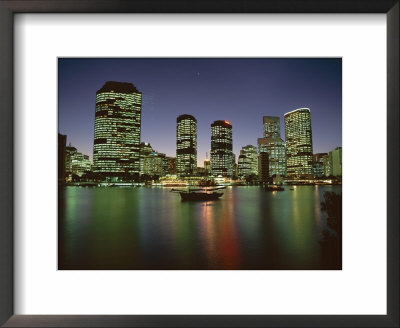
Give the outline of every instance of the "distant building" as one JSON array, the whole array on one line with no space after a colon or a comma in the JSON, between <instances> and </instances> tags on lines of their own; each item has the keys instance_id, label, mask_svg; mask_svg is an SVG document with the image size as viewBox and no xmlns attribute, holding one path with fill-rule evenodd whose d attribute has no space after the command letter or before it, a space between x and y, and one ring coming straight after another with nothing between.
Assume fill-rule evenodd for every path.
<instances>
[{"instance_id":1,"label":"distant building","mask_svg":"<svg viewBox=\"0 0 400 328\"><path fill-rule=\"evenodd\" d=\"M279 117L269 116L263 116L264 137L265 138L270 138L268 137L277 138L281 138L280 129L280 119Z\"/></svg>"},{"instance_id":2,"label":"distant building","mask_svg":"<svg viewBox=\"0 0 400 328\"><path fill-rule=\"evenodd\" d=\"M152 148L150 143L142 142L140 145L140 175L156 176L160 177L166 175L168 172L168 159L164 153L160 153L156 151Z\"/></svg>"},{"instance_id":3,"label":"distant building","mask_svg":"<svg viewBox=\"0 0 400 328\"><path fill-rule=\"evenodd\" d=\"M66 142L67 136L62 134L58 133L58 183L60 184L64 184L65 182L65 164L66 146Z\"/></svg>"},{"instance_id":4,"label":"distant building","mask_svg":"<svg viewBox=\"0 0 400 328\"><path fill-rule=\"evenodd\" d=\"M232 139L232 125L228 121L220 120L216 120L211 125L211 175L215 177L220 175L223 177L231 177L233 174L233 155L232 148L233 150Z\"/></svg>"},{"instance_id":5,"label":"distant building","mask_svg":"<svg viewBox=\"0 0 400 328\"><path fill-rule=\"evenodd\" d=\"M312 138L311 115L309 108L300 108L284 114L285 126L286 152L287 166L287 178L300 178L313 179L313 151Z\"/></svg>"},{"instance_id":6,"label":"distant building","mask_svg":"<svg viewBox=\"0 0 400 328\"><path fill-rule=\"evenodd\" d=\"M86 172L91 171L91 163L88 155L85 155L79 152L78 152L76 148L70 145L65 148L65 172L67 176L74 174L80 177Z\"/></svg>"},{"instance_id":7,"label":"distant building","mask_svg":"<svg viewBox=\"0 0 400 328\"><path fill-rule=\"evenodd\" d=\"M141 175L145 174L145 171L148 171L148 168L145 168L145 158L154 152L154 151L150 143L145 142L141 142L140 145L140 173Z\"/></svg>"},{"instance_id":8,"label":"distant building","mask_svg":"<svg viewBox=\"0 0 400 328\"><path fill-rule=\"evenodd\" d=\"M176 138L176 168L178 176L190 176L196 174L197 162L197 121L192 115L184 114L177 117Z\"/></svg>"},{"instance_id":9,"label":"distant building","mask_svg":"<svg viewBox=\"0 0 400 328\"><path fill-rule=\"evenodd\" d=\"M258 158L257 147L256 147L252 145L249 145L242 147L238 161L238 175L242 177L245 177L251 175L258 175Z\"/></svg>"},{"instance_id":10,"label":"distant building","mask_svg":"<svg viewBox=\"0 0 400 328\"><path fill-rule=\"evenodd\" d=\"M264 153L268 153L269 157L269 174L274 177L279 176L283 177L286 176L286 159L285 142L279 137L269 137L265 138L258 138L258 148L259 154Z\"/></svg>"},{"instance_id":11,"label":"distant building","mask_svg":"<svg viewBox=\"0 0 400 328\"><path fill-rule=\"evenodd\" d=\"M269 156L267 152L263 152L259 154L258 161L258 169L259 175L258 175L260 183L264 184L270 182L269 163Z\"/></svg>"},{"instance_id":12,"label":"distant building","mask_svg":"<svg viewBox=\"0 0 400 328\"><path fill-rule=\"evenodd\" d=\"M325 166L326 158L328 158L328 154L326 153L316 153L318 154L313 154L313 174L314 178L321 178L328 175L325 174Z\"/></svg>"},{"instance_id":13,"label":"distant building","mask_svg":"<svg viewBox=\"0 0 400 328\"><path fill-rule=\"evenodd\" d=\"M168 159L168 174L171 175L176 175L176 158L174 157L167 157Z\"/></svg>"},{"instance_id":14,"label":"distant building","mask_svg":"<svg viewBox=\"0 0 400 328\"><path fill-rule=\"evenodd\" d=\"M211 168L210 161L209 159L205 159L204 161L204 165L203 163L205 172L206 175L210 175Z\"/></svg>"},{"instance_id":15,"label":"distant building","mask_svg":"<svg viewBox=\"0 0 400 328\"><path fill-rule=\"evenodd\" d=\"M331 167L331 175L337 177L342 176L342 147L338 147L333 150L329 152L329 160Z\"/></svg>"},{"instance_id":16,"label":"distant building","mask_svg":"<svg viewBox=\"0 0 400 328\"><path fill-rule=\"evenodd\" d=\"M140 168L140 160L139 156L140 146L141 116L142 94L132 83L107 81L96 93L95 131L94 132L94 148L93 153L94 171L107 176L114 176L124 173L139 174Z\"/></svg>"}]
</instances>

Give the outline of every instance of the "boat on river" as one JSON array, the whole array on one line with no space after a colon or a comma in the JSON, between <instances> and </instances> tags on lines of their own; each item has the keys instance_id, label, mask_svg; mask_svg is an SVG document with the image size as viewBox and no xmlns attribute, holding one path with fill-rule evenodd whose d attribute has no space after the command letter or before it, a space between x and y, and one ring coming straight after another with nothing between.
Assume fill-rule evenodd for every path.
<instances>
[{"instance_id":1,"label":"boat on river","mask_svg":"<svg viewBox=\"0 0 400 328\"><path fill-rule=\"evenodd\" d=\"M175 192L180 194L182 202L183 201L203 201L216 200L220 198L223 194L222 192L218 192L217 190L225 189L227 187L215 187L211 188L200 188L192 189L194 188L180 189L172 189L171 192Z\"/></svg>"}]
</instances>

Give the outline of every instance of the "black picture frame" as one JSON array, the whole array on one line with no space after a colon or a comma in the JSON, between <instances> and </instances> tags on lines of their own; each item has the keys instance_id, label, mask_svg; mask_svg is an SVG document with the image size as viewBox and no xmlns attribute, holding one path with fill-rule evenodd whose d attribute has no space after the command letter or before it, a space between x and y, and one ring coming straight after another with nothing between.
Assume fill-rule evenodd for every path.
<instances>
[{"instance_id":1,"label":"black picture frame","mask_svg":"<svg viewBox=\"0 0 400 328\"><path fill-rule=\"evenodd\" d=\"M13 0L0 0L0 150L0 283L0 323L6 327L161 327L169 326L174 327L346 327L399 327L399 140L399 0L273 0L269 1L251 0L78 0L29 0L25 1ZM143 13L385 13L387 18L387 315L241 315L237 316L223 315L202 316L174 315L104 315L14 315L14 303L13 238L14 192L13 183L14 169L13 157L14 151L13 138L13 90L19 86L13 86L13 22L15 13L123 13Z\"/></svg>"}]
</instances>

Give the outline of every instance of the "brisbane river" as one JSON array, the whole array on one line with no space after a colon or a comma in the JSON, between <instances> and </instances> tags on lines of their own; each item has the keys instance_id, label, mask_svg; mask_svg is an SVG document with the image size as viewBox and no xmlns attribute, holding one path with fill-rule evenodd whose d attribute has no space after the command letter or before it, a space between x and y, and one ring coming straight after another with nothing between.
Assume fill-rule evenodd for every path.
<instances>
[{"instance_id":1,"label":"brisbane river","mask_svg":"<svg viewBox=\"0 0 400 328\"><path fill-rule=\"evenodd\" d=\"M117 269L164 270L186 269L195 270L240 270L267 269L280 270L305 270L326 269L326 259L320 242L323 232L327 227L327 214L321 211L321 203L324 191L342 192L342 186L320 185L318 186L284 186L285 191L277 192L268 192L257 186L246 186L228 187L220 200L205 202L182 202L179 194L170 192L169 188L143 187L99 187L89 188L68 186L59 189L58 254L58 269L87 270L113 270ZM341 269L341 263L335 263L332 269Z\"/></svg>"}]
</instances>

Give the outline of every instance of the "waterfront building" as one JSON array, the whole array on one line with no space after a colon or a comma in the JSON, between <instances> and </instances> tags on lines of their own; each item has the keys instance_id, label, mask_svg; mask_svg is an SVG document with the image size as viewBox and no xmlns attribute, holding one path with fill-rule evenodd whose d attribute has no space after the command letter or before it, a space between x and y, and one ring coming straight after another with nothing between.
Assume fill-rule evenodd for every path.
<instances>
[{"instance_id":1,"label":"waterfront building","mask_svg":"<svg viewBox=\"0 0 400 328\"><path fill-rule=\"evenodd\" d=\"M223 177L231 177L233 174L233 166L234 158L232 150L232 125L228 121L222 120L216 120L211 125L211 175L215 177L220 175Z\"/></svg>"},{"instance_id":2,"label":"waterfront building","mask_svg":"<svg viewBox=\"0 0 400 328\"><path fill-rule=\"evenodd\" d=\"M204 167L205 173L207 176L210 175L211 168L210 161L207 157L204 161L204 165L203 163Z\"/></svg>"},{"instance_id":3,"label":"waterfront building","mask_svg":"<svg viewBox=\"0 0 400 328\"><path fill-rule=\"evenodd\" d=\"M176 167L177 175L182 176L190 176L196 174L197 162L197 121L192 115L184 114L177 117L176 138Z\"/></svg>"},{"instance_id":4,"label":"waterfront building","mask_svg":"<svg viewBox=\"0 0 400 328\"><path fill-rule=\"evenodd\" d=\"M246 156L246 155L241 154L238 158L238 176L241 178L248 176L251 174L251 164L249 160ZM257 164L258 166L258 162L257 160Z\"/></svg>"},{"instance_id":5,"label":"waterfront building","mask_svg":"<svg viewBox=\"0 0 400 328\"><path fill-rule=\"evenodd\" d=\"M141 114L142 94L132 83L107 81L96 93L96 103L93 157L94 167L94 171L107 176L115 176L124 173L139 174L140 168L140 144Z\"/></svg>"},{"instance_id":6,"label":"waterfront building","mask_svg":"<svg viewBox=\"0 0 400 328\"><path fill-rule=\"evenodd\" d=\"M342 147L338 147L333 150L329 152L329 160L331 167L331 175L336 177L341 176L342 176Z\"/></svg>"},{"instance_id":7,"label":"waterfront building","mask_svg":"<svg viewBox=\"0 0 400 328\"><path fill-rule=\"evenodd\" d=\"M265 184L270 182L269 163L269 154L266 152L261 152L258 157L258 169L259 175L258 175L260 183Z\"/></svg>"},{"instance_id":8,"label":"waterfront building","mask_svg":"<svg viewBox=\"0 0 400 328\"><path fill-rule=\"evenodd\" d=\"M168 157L168 174L171 175L176 175L176 158L174 157Z\"/></svg>"},{"instance_id":9,"label":"waterfront building","mask_svg":"<svg viewBox=\"0 0 400 328\"><path fill-rule=\"evenodd\" d=\"M66 142L67 136L62 134L58 133L58 183L60 184L64 184L65 182L65 164L66 146Z\"/></svg>"},{"instance_id":10,"label":"waterfront building","mask_svg":"<svg viewBox=\"0 0 400 328\"><path fill-rule=\"evenodd\" d=\"M85 155L77 151L78 150L74 147L70 145L65 148L65 174L70 178L74 174L80 177L86 172L91 171L91 163L88 155Z\"/></svg>"},{"instance_id":11,"label":"waterfront building","mask_svg":"<svg viewBox=\"0 0 400 328\"><path fill-rule=\"evenodd\" d=\"M252 145L246 145L240 150L241 162L242 162L240 166L238 161L238 167L242 167L239 173L239 176L241 176L258 175L258 156L257 147L256 147Z\"/></svg>"},{"instance_id":12,"label":"waterfront building","mask_svg":"<svg viewBox=\"0 0 400 328\"><path fill-rule=\"evenodd\" d=\"M309 108L300 108L287 113L284 115L285 127L286 151L287 173L288 178L313 179L313 151L312 138L311 115Z\"/></svg>"},{"instance_id":13,"label":"waterfront building","mask_svg":"<svg viewBox=\"0 0 400 328\"><path fill-rule=\"evenodd\" d=\"M269 157L269 174L274 177L279 176L283 177L286 176L286 159L285 142L281 138L275 137L269 137L265 138L258 138L258 149L259 153L268 153Z\"/></svg>"},{"instance_id":14,"label":"waterfront building","mask_svg":"<svg viewBox=\"0 0 400 328\"><path fill-rule=\"evenodd\" d=\"M145 169L145 158L154 152L154 151L150 143L145 142L141 142L140 145L140 175L141 175L145 174L145 170L148 171L148 168Z\"/></svg>"},{"instance_id":15,"label":"waterfront building","mask_svg":"<svg viewBox=\"0 0 400 328\"><path fill-rule=\"evenodd\" d=\"M277 138L281 138L280 129L280 117L270 116L263 116L263 118L264 138L268 138L270 137Z\"/></svg>"},{"instance_id":16,"label":"waterfront building","mask_svg":"<svg viewBox=\"0 0 400 328\"><path fill-rule=\"evenodd\" d=\"M325 173L324 163L326 162L326 158L328 158L328 154L326 153L316 153L318 154L313 154L313 174L314 178L321 178L325 176L326 176Z\"/></svg>"}]
</instances>

